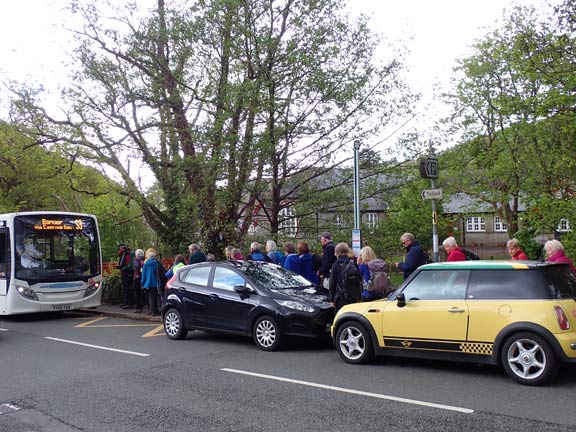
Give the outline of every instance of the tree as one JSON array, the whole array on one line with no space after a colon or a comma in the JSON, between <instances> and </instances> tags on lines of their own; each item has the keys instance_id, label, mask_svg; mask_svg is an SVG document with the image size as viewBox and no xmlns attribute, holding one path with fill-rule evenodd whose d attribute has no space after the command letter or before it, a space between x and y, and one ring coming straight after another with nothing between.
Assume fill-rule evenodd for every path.
<instances>
[{"instance_id":1,"label":"tree","mask_svg":"<svg viewBox=\"0 0 576 432\"><path fill-rule=\"evenodd\" d=\"M39 210L80 212L94 214L98 217L103 259L115 259L118 241L122 241L138 247L159 246L155 238L143 220L140 210L136 206L130 205L117 191L119 185L100 174L96 169L82 165L73 159L65 159L62 155L35 145L32 138L18 132L16 126L0 121L0 208L0 212L13 212Z\"/></svg>"},{"instance_id":2,"label":"tree","mask_svg":"<svg viewBox=\"0 0 576 432\"><path fill-rule=\"evenodd\" d=\"M181 250L191 240L203 240L207 249L217 253L247 230L253 210L260 205L269 217L272 233L278 232L280 210L311 179L305 176L311 166L321 165L326 172L346 159L341 150L356 139L369 137L396 112L403 113L410 103L397 76L402 66L394 59L381 66L371 60L377 40L368 30L365 19L349 23L338 0L288 0L271 2L260 0L200 0L194 3L157 1L154 11L140 19L134 6L121 11L110 3L75 2L72 12L82 17L83 27L75 31L78 44L75 57L78 67L72 78L76 85L63 90L66 111L55 113L37 103L32 92L15 89L20 118L41 144L54 146L116 173L123 184L122 194L139 205L148 224L173 251ZM151 201L133 173L135 164L156 181L162 201Z\"/></svg>"},{"instance_id":3,"label":"tree","mask_svg":"<svg viewBox=\"0 0 576 432\"><path fill-rule=\"evenodd\" d=\"M502 28L493 32L475 45L475 51L472 56L461 61L457 69L462 75L451 100L455 109L454 126L468 130L467 142L446 153L449 181L452 191L461 191L490 204L496 213L508 223L509 235L513 237L519 228L519 201L531 202L545 194L552 196L574 184L575 175L573 137L574 111L574 97L567 84L573 81L574 66L563 55L573 44L573 35L568 32L558 32L551 18L541 18L534 9L518 7L510 14Z\"/></svg>"}]
</instances>

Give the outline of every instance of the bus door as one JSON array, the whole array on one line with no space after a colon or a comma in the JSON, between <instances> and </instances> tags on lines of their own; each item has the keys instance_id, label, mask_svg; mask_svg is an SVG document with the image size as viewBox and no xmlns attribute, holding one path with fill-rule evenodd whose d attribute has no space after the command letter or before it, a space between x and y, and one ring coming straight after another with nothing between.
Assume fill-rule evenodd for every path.
<instances>
[{"instance_id":1,"label":"bus door","mask_svg":"<svg viewBox=\"0 0 576 432\"><path fill-rule=\"evenodd\" d=\"M0 226L0 296L6 296L7 292L7 287L9 282L10 276L10 272L9 233L8 229Z\"/></svg>"}]
</instances>

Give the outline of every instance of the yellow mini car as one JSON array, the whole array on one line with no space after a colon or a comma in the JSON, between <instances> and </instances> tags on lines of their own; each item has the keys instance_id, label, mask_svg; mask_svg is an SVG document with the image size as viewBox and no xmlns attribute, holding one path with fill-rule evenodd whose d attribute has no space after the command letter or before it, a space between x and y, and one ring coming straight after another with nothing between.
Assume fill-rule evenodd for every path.
<instances>
[{"instance_id":1,"label":"yellow mini car","mask_svg":"<svg viewBox=\"0 0 576 432\"><path fill-rule=\"evenodd\" d=\"M576 364L576 276L566 264L545 263L529 261L464 261L458 262L427 264L421 267L386 299L348 305L338 311L331 329L335 346L341 358L348 363L363 363L372 359L374 355L383 355L460 361L501 365L510 377L524 385L540 385L549 381L564 363Z\"/></svg>"}]
</instances>

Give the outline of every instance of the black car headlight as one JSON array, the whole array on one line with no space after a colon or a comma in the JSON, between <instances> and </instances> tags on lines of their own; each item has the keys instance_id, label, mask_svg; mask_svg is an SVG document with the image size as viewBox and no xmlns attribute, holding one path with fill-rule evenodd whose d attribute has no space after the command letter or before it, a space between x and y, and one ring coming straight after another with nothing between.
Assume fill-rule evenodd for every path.
<instances>
[{"instance_id":1,"label":"black car headlight","mask_svg":"<svg viewBox=\"0 0 576 432\"><path fill-rule=\"evenodd\" d=\"M297 301L289 300L276 300L279 304L287 308L299 311L307 312L311 313L316 311L317 310L313 307Z\"/></svg>"}]
</instances>

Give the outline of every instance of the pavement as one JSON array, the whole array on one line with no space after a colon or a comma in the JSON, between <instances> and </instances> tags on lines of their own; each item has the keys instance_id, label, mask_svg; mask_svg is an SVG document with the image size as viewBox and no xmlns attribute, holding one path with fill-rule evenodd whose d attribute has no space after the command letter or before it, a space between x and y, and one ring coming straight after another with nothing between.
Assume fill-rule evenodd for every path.
<instances>
[{"instance_id":1,"label":"pavement","mask_svg":"<svg viewBox=\"0 0 576 432\"><path fill-rule=\"evenodd\" d=\"M97 315L112 317L129 319L142 321L157 322L161 324L162 320L160 316L153 316L149 315L148 309L143 309L143 313L135 313L133 308L125 309L121 308L120 305L104 305L104 304L95 308L86 309L82 309L82 312Z\"/></svg>"}]
</instances>

